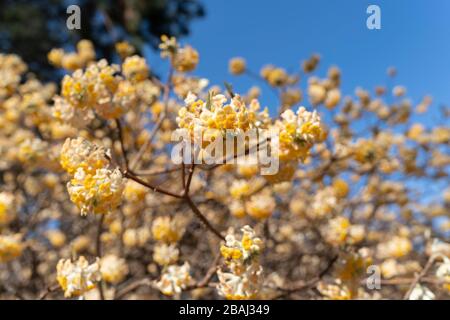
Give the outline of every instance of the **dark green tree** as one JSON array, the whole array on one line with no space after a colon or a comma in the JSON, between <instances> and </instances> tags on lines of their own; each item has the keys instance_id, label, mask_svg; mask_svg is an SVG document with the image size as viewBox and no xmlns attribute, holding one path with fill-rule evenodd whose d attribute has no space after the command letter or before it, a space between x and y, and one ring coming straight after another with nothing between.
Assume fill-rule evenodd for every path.
<instances>
[{"instance_id":1,"label":"dark green tree","mask_svg":"<svg viewBox=\"0 0 450 320\"><path fill-rule=\"evenodd\" d=\"M98 1L88 0L71 1L57 0L0 0L0 52L17 53L29 64L31 70L36 73L42 78L49 80L55 78L55 70L48 64L46 56L49 50L56 47L69 48L81 39L88 39L94 42L98 56L111 60L114 55L114 43L119 40L126 40L130 42L141 52L144 44L156 47L162 34L172 35L178 37L186 36L189 32L189 25L193 19L204 16L204 6L197 0L102 0ZM66 26L67 8L71 3L79 6L81 10L81 30L68 30Z\"/></svg>"}]
</instances>

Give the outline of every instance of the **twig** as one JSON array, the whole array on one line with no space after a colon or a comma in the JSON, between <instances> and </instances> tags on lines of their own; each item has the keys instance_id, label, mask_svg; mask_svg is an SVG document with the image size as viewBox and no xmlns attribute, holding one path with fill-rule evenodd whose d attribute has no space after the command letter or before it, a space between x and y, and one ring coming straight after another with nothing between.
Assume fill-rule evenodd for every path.
<instances>
[{"instance_id":1,"label":"twig","mask_svg":"<svg viewBox=\"0 0 450 320\"><path fill-rule=\"evenodd\" d=\"M132 282L121 290L116 294L115 299L121 300L119 299L121 299L129 293L133 291L142 286L148 286L153 288L153 280L152 280L148 278L143 278Z\"/></svg>"},{"instance_id":2,"label":"twig","mask_svg":"<svg viewBox=\"0 0 450 320\"><path fill-rule=\"evenodd\" d=\"M167 195L177 198L182 198L182 196L174 193L170 191L162 189L151 184L137 177L130 173L130 172L127 171L123 173L124 176L154 191L154 192L158 192Z\"/></svg>"},{"instance_id":3,"label":"twig","mask_svg":"<svg viewBox=\"0 0 450 320\"><path fill-rule=\"evenodd\" d=\"M102 255L101 236L103 227L103 223L105 218L105 214L101 214L98 224L96 239L96 256L100 259ZM100 281L98 287L99 294L101 300L105 300L105 298L103 288L103 283L104 282Z\"/></svg>"},{"instance_id":4,"label":"twig","mask_svg":"<svg viewBox=\"0 0 450 320\"><path fill-rule=\"evenodd\" d=\"M122 127L120 120L121 119L117 119L115 120L118 131L119 138L121 149L123 161L124 161L126 170L129 170L129 166L128 161L127 151L124 144L123 130Z\"/></svg>"},{"instance_id":5,"label":"twig","mask_svg":"<svg viewBox=\"0 0 450 320\"><path fill-rule=\"evenodd\" d=\"M404 296L404 300L408 300L410 298L409 297L416 286L426 274L431 267L438 256L436 255L431 255L422 271L418 274L417 275L412 282L408 290Z\"/></svg>"},{"instance_id":6,"label":"twig","mask_svg":"<svg viewBox=\"0 0 450 320\"><path fill-rule=\"evenodd\" d=\"M186 195L185 198L186 201L189 206L195 214L203 223L207 228L211 231L220 239L224 241L225 241L225 237L214 227L213 227L203 214L200 211L189 196L190 195Z\"/></svg>"}]
</instances>

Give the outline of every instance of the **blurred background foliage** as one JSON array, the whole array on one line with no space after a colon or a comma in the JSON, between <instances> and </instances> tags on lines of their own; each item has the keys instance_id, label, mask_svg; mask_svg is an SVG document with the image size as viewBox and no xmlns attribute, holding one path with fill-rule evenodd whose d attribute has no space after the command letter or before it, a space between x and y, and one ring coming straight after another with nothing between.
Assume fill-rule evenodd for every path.
<instances>
[{"instance_id":1,"label":"blurred background foliage","mask_svg":"<svg viewBox=\"0 0 450 320\"><path fill-rule=\"evenodd\" d=\"M0 51L18 54L27 62L31 70L44 80L54 80L58 77L57 72L47 61L47 54L52 47L71 48L81 39L88 39L95 43L98 57L112 60L115 53L114 43L120 40L127 40L135 46L141 55L145 46L156 48L159 41L159 37L164 34L180 37L189 35L189 26L192 20L203 17L205 13L204 7L199 0L102 0L98 1L86 0L73 1L55 0L0 0ZM69 16L66 11L68 6L77 4L81 10L81 30L68 30L66 26L66 20Z\"/></svg>"}]
</instances>

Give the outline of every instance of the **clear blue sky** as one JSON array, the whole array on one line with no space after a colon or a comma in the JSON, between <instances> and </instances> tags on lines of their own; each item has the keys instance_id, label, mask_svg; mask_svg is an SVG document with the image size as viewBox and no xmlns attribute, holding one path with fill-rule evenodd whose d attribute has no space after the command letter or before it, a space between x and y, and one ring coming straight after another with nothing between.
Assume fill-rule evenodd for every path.
<instances>
[{"instance_id":1,"label":"clear blue sky","mask_svg":"<svg viewBox=\"0 0 450 320\"><path fill-rule=\"evenodd\" d=\"M386 83L386 68L395 65L399 71L395 83L406 85L410 96L417 101L427 94L434 96L434 106L450 103L450 1L442 0L374 0L370 1L360 0L316 0L312 1L294 0L204 0L206 11L206 17L193 23L191 29L191 36L182 40L190 43L199 50L202 59L196 73L209 79L211 83L223 85L224 80L233 84L235 91L240 92L246 91L254 82L247 78L235 77L228 74L227 67L229 58L236 56L243 56L252 70L258 71L263 64L272 63L293 71L298 70L300 61L308 57L313 53L318 53L323 57L317 74L324 76L328 67L333 64L339 66L343 73L343 94L353 94L355 87L359 85L371 90L377 85ZM381 30L368 30L366 26L366 10L369 4L379 5L381 9ZM270 92L266 91L262 98L262 103L272 108L276 107L276 102ZM160 64L156 69L164 70Z\"/></svg>"}]
</instances>

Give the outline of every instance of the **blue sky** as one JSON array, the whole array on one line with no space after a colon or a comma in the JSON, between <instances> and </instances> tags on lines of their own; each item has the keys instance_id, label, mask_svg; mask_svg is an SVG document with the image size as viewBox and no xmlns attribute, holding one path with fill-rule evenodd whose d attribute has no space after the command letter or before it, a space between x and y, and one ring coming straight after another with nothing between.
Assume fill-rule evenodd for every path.
<instances>
[{"instance_id":1,"label":"blue sky","mask_svg":"<svg viewBox=\"0 0 450 320\"><path fill-rule=\"evenodd\" d=\"M196 74L210 79L211 83L222 85L224 80L232 83L236 92L246 91L255 81L244 77L234 77L228 74L227 67L229 58L240 55L246 59L250 68L258 72L261 66L268 63L276 64L292 71L298 70L301 60L305 59L313 53L318 53L323 57L317 74L324 76L328 67L332 65L338 65L343 73L343 94L353 94L355 87L359 85L371 90L377 85L386 83L386 69L390 66L398 67L398 75L395 82L406 86L413 101L417 101L427 94L434 96L434 106L450 103L450 1L440 0L393 0L383 1L347 0L343 1L329 0L304 1L300 0L280 0L276 1L262 0L204 0L207 15L204 19L195 21L191 27L191 35L182 41L190 43L200 51L201 59ZM366 10L371 3L381 7L381 30L369 30L366 26L367 15ZM271 93L266 90L261 100L264 105L275 108L276 102ZM155 68L163 73L164 67L160 65Z\"/></svg>"}]
</instances>

